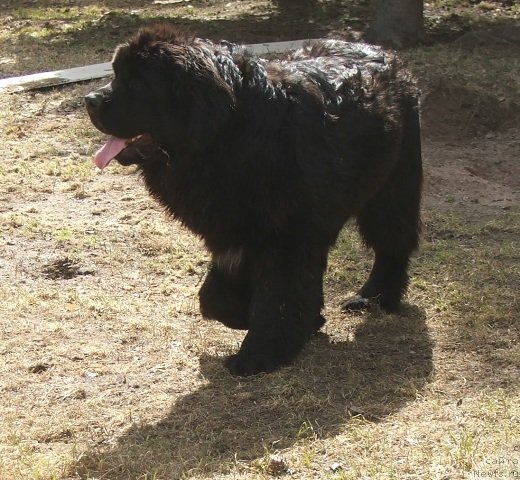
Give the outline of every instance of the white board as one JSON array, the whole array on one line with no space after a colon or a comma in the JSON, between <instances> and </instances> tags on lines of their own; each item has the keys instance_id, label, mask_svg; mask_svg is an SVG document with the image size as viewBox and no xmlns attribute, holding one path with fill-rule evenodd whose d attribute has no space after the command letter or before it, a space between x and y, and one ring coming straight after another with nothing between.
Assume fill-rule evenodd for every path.
<instances>
[{"instance_id":1,"label":"white board","mask_svg":"<svg viewBox=\"0 0 520 480\"><path fill-rule=\"evenodd\" d=\"M111 63L101 63L87 66L49 72L39 73L16 77L0 79L0 91L15 92L31 90L64 84L77 82L109 76L113 73Z\"/></svg>"},{"instance_id":2,"label":"white board","mask_svg":"<svg viewBox=\"0 0 520 480\"><path fill-rule=\"evenodd\" d=\"M49 72L39 73L15 77L0 79L0 92L6 92L11 93L38 89L107 77L112 75L112 67L110 62ZM294 41L272 42L245 45L246 48L256 54L276 53L281 51L299 49L307 40L296 40Z\"/></svg>"}]
</instances>

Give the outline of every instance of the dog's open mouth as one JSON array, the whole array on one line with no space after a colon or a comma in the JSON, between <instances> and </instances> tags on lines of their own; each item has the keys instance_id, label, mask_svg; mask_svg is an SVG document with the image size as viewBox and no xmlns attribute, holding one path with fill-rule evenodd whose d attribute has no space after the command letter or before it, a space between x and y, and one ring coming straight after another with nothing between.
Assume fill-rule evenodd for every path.
<instances>
[{"instance_id":1,"label":"dog's open mouth","mask_svg":"<svg viewBox=\"0 0 520 480\"><path fill-rule=\"evenodd\" d=\"M113 136L111 136L108 140L96 153L93 159L94 164L100 169L104 169L114 158L126 148L130 145L142 137L138 136L130 139L124 139Z\"/></svg>"}]
</instances>

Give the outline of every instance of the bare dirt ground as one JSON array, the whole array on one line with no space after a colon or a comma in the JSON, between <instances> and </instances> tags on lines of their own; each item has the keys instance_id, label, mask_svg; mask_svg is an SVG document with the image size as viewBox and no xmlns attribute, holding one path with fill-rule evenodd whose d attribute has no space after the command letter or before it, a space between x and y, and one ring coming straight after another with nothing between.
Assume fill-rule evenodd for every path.
<instances>
[{"instance_id":1,"label":"bare dirt ground","mask_svg":"<svg viewBox=\"0 0 520 480\"><path fill-rule=\"evenodd\" d=\"M243 379L230 376L222 366L223 358L237 349L243 334L201 319L195 299L209 260L199 240L170 220L148 196L134 171L114 165L102 173L91 164L91 156L104 138L90 126L81 98L103 81L0 97L0 479L244 479L273 477L311 479L427 479L514 478L520 475L519 401L520 395L520 302L520 132L518 71L520 46L510 28L489 23L501 11L518 22L518 10L498 2L482 2L477 21L467 13L477 6L448 12L449 2L433 2L428 11L428 23L444 22L445 37L462 24L457 43L435 45L404 52L424 91L424 241L412 267L412 281L405 308L396 316L374 311L357 315L344 315L338 305L363 282L371 261L351 229L346 229L331 256L326 282L328 324L293 365L272 374ZM0 54L1 76L108 60L113 47L143 20L172 16L202 30L205 35L248 41L290 39L332 34L355 38L363 26L364 2L357 2L348 22L338 14L341 2L326 2L327 8L296 12L284 2L189 2L165 5L142 1L97 3L84 1L4 2Z\"/></svg>"},{"instance_id":2,"label":"bare dirt ground","mask_svg":"<svg viewBox=\"0 0 520 480\"><path fill-rule=\"evenodd\" d=\"M425 156L428 160L425 193L426 191L425 205L460 212L467 218L481 219L495 216L497 212L510 210L520 205L520 163L517 158L520 147L520 135L518 129L513 128L495 133L489 133L483 138L476 138L445 142L436 138L426 138L424 144Z\"/></svg>"}]
</instances>

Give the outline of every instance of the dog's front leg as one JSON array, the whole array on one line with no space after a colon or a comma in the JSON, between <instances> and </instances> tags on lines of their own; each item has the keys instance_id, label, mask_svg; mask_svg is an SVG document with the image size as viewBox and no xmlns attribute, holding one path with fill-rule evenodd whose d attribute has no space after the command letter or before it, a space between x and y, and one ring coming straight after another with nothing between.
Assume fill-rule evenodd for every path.
<instances>
[{"instance_id":1,"label":"dog's front leg","mask_svg":"<svg viewBox=\"0 0 520 480\"><path fill-rule=\"evenodd\" d=\"M259 259L253 269L252 276L252 289L248 317L249 330L238 353L228 358L225 364L234 375L251 375L261 372L268 372L290 362L302 349L307 341L324 323L324 319L319 315L323 302L322 283L326 260L326 252L310 254L301 253L290 258L277 259L273 257Z\"/></svg>"}]
</instances>

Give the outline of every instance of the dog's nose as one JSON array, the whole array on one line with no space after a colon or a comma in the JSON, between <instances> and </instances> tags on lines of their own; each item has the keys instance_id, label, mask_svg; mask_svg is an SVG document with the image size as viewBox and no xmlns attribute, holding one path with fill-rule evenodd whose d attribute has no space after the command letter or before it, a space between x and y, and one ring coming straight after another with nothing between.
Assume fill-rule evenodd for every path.
<instances>
[{"instance_id":1,"label":"dog's nose","mask_svg":"<svg viewBox=\"0 0 520 480\"><path fill-rule=\"evenodd\" d=\"M84 97L84 99L87 106L87 107L92 108L98 108L101 104L103 100L103 96L101 93L97 92L92 92L88 94Z\"/></svg>"}]
</instances>

